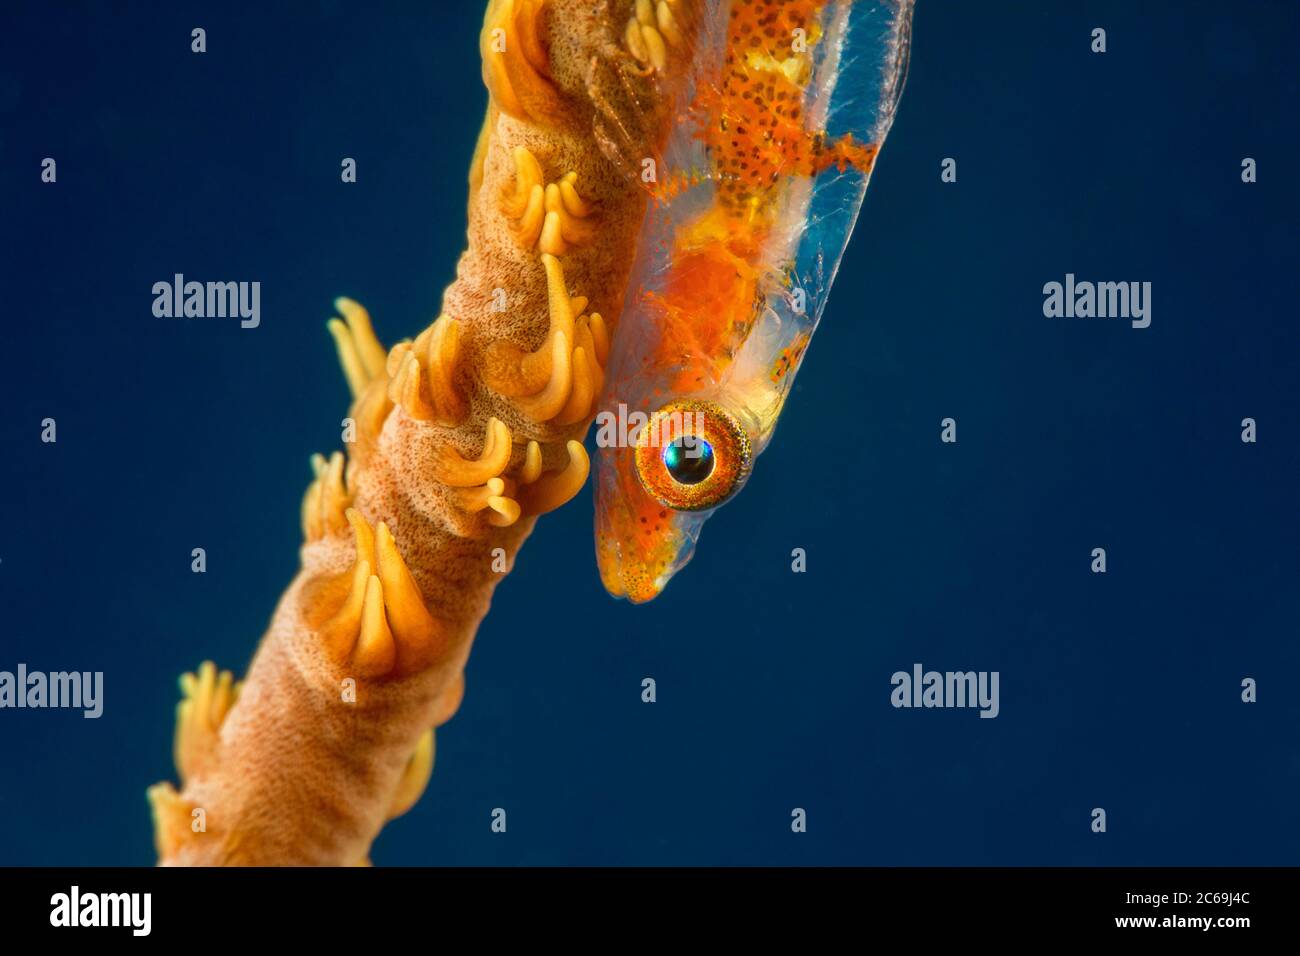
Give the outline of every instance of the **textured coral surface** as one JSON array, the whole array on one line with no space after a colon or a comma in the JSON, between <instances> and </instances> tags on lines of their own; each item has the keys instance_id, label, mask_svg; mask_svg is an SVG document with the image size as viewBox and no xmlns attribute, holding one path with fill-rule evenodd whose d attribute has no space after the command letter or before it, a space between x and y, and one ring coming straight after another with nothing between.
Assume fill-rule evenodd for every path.
<instances>
[{"instance_id":1,"label":"textured coral surface","mask_svg":"<svg viewBox=\"0 0 1300 956\"><path fill-rule=\"evenodd\" d=\"M569 500L587 479L588 460L581 444L602 387L604 363L646 204L634 158L653 155L668 126L673 66L689 61L687 4L585 0L496 0L489 4L480 41L490 106L469 173L468 244L437 321L409 342L380 346L362 306L342 298L331 328L354 399L345 452L315 459L316 475L304 498L301 569L284 594L243 682L209 665L183 678L175 747L182 789L161 783L150 790L159 856L163 864L354 864L364 862L379 828L418 799L433 767L433 729L453 716L464 690L463 670L477 626L537 517Z\"/></svg>"}]
</instances>

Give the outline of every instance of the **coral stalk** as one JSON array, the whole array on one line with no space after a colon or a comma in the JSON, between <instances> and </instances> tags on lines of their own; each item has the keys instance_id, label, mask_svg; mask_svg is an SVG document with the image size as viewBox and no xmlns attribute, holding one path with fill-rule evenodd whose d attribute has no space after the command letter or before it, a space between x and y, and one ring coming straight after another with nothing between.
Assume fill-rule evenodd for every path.
<instances>
[{"instance_id":1,"label":"coral stalk","mask_svg":"<svg viewBox=\"0 0 1300 956\"><path fill-rule=\"evenodd\" d=\"M628 157L654 156L668 126L672 64L689 62L690 21L684 3L574 0L495 0L489 5L480 42L491 105L470 170L468 244L437 320L414 340L383 349L362 306L342 298L330 327L353 398L354 435L345 456L315 459L316 476L303 501L302 568L284 594L242 684L208 665L181 681L185 699L178 711L177 762L183 788L162 784L150 789L160 862L171 865L282 864L346 865L364 862L383 823L415 803L433 765L433 729L453 716L464 690L463 671L478 624L538 516L572 498L587 478L588 460L582 445L602 384L612 316L618 316L646 201Z\"/></svg>"}]
</instances>

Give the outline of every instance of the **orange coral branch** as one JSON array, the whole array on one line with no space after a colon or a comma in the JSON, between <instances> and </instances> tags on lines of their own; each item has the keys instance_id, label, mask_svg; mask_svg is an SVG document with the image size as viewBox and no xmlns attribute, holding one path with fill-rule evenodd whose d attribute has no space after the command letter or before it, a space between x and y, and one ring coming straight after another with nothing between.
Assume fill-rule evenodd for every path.
<instances>
[{"instance_id":1,"label":"orange coral branch","mask_svg":"<svg viewBox=\"0 0 1300 956\"><path fill-rule=\"evenodd\" d=\"M620 144L653 156L667 129L666 54L692 28L684 0L650 14L631 0L491 0L480 40L492 103L471 167L468 248L442 303L441 318L414 340L383 350L363 307L345 298L336 303L342 318L328 323L351 391L355 435L346 457L319 458L303 506L302 569L285 592L242 685L208 665L186 681L176 745L181 791L162 783L150 789L160 861L165 864L360 864L382 825L418 800L434 762L432 728L451 718L464 692L463 667L491 596L539 515L571 499L585 481L589 464L582 445L609 352L609 331L599 313L583 314L589 302L618 315L644 207L644 194L609 144L610 116L625 116L638 135ZM626 46L628 23L638 24L634 50Z\"/></svg>"}]
</instances>

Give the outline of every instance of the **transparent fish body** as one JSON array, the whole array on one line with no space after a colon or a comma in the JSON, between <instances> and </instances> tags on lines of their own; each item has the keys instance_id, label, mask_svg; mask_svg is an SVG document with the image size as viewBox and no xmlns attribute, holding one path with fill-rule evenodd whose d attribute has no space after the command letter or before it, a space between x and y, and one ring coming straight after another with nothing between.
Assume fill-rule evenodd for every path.
<instances>
[{"instance_id":1,"label":"transparent fish body","mask_svg":"<svg viewBox=\"0 0 1300 956\"><path fill-rule=\"evenodd\" d=\"M640 603L654 598L691 557L703 525L713 511L738 493L771 437L805 350L820 317L904 84L910 41L912 2L733 0L708 5L709 26L697 47L693 78L682 88L678 121L664 156L656 163L657 178L607 370L607 383L597 424L596 540L601 577L609 593Z\"/></svg>"}]
</instances>

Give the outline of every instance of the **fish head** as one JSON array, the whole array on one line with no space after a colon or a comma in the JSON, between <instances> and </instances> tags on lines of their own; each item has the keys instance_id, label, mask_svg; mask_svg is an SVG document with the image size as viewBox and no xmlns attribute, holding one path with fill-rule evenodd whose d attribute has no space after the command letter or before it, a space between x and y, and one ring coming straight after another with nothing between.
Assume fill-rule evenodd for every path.
<instances>
[{"instance_id":1,"label":"fish head","mask_svg":"<svg viewBox=\"0 0 1300 956\"><path fill-rule=\"evenodd\" d=\"M754 457L753 442L741 416L718 401L694 397L673 399L627 415L630 422L624 442L605 442L598 436L602 459L596 489L596 525L597 559L603 583L611 594L641 604L657 596L676 572L690 560L705 520L740 491L751 472Z\"/></svg>"}]
</instances>

